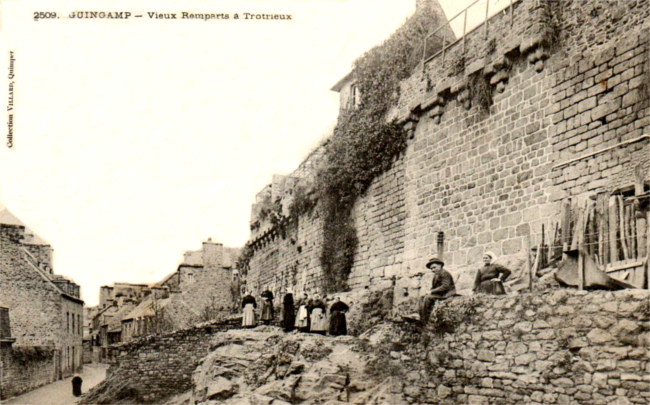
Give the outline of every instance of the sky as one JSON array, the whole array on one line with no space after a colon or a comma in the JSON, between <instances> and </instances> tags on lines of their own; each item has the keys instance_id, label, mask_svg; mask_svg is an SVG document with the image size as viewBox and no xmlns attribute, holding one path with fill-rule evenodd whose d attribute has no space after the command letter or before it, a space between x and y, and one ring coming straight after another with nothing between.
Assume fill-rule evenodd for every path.
<instances>
[{"instance_id":1,"label":"sky","mask_svg":"<svg viewBox=\"0 0 650 405\"><path fill-rule=\"evenodd\" d=\"M14 146L10 149L5 146L6 133L0 145L0 202L54 248L54 272L71 277L82 287L82 297L88 306L97 304L99 287L114 282L154 283L175 270L186 250L197 250L208 237L232 247L240 247L248 240L250 210L256 193L271 181L272 174L288 174L321 142L338 117L338 94L329 89L349 71L355 58L390 35L415 9L415 0L248 0L130 1L51 1L0 0L2 89L8 89L9 50L14 52ZM64 19L71 11L83 11L128 11L146 16L137 20ZM167 13L230 13L230 20L211 21L147 19L148 11ZM292 14L292 21L233 21L234 12ZM448 15L457 13L459 1L440 1ZM34 12L56 12L60 18L34 20ZM3 103L7 104L8 90L3 90Z\"/></svg>"}]
</instances>

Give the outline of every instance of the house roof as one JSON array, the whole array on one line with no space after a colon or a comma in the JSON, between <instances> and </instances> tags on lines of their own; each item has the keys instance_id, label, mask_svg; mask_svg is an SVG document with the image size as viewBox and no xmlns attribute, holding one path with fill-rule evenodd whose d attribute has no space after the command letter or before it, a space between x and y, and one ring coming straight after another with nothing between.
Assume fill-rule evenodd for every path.
<instances>
[{"instance_id":1,"label":"house roof","mask_svg":"<svg viewBox=\"0 0 650 405\"><path fill-rule=\"evenodd\" d=\"M59 280L53 280L53 276L65 278L63 276L55 275L48 275L26 258L24 258L24 263L46 281L46 283L56 290L63 297L72 301L83 304L85 302L79 298L71 296L60 288L55 282ZM33 258L31 254L26 248L22 247L21 249L24 253Z\"/></svg>"},{"instance_id":2,"label":"house roof","mask_svg":"<svg viewBox=\"0 0 650 405\"><path fill-rule=\"evenodd\" d=\"M202 265L203 263L203 254L202 250L197 250L195 251L188 251L184 252L183 264L186 265Z\"/></svg>"},{"instance_id":3,"label":"house roof","mask_svg":"<svg viewBox=\"0 0 650 405\"><path fill-rule=\"evenodd\" d=\"M117 311L108 323L108 331L110 332L121 331L121 322L136 306L130 303L126 303L119 307Z\"/></svg>"},{"instance_id":4,"label":"house roof","mask_svg":"<svg viewBox=\"0 0 650 405\"><path fill-rule=\"evenodd\" d=\"M175 275L177 274L177 270L174 271L166 276L160 281L154 284L154 286L162 286L167 282Z\"/></svg>"},{"instance_id":5,"label":"house roof","mask_svg":"<svg viewBox=\"0 0 650 405\"><path fill-rule=\"evenodd\" d=\"M2 207L0 207L0 224L11 225L25 226L25 224L6 208Z\"/></svg>"},{"instance_id":6,"label":"house roof","mask_svg":"<svg viewBox=\"0 0 650 405\"><path fill-rule=\"evenodd\" d=\"M138 305L131 311L120 320L124 321L144 317L151 316L155 315L153 308L153 296L148 296ZM170 298L165 298L163 299L158 299L157 304L160 308L164 308L169 302Z\"/></svg>"},{"instance_id":7,"label":"house roof","mask_svg":"<svg viewBox=\"0 0 650 405\"><path fill-rule=\"evenodd\" d=\"M353 72L351 71L341 79L330 89L331 91L340 92L340 91L345 85L347 83L353 80Z\"/></svg>"}]
</instances>

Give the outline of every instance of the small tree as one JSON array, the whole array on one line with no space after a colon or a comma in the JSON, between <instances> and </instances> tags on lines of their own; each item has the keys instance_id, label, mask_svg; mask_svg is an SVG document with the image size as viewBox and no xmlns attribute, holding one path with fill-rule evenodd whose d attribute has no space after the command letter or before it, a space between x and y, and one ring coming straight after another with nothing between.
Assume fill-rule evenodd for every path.
<instances>
[{"instance_id":1,"label":"small tree","mask_svg":"<svg viewBox=\"0 0 650 405\"><path fill-rule=\"evenodd\" d=\"M198 318L199 322L205 322L213 320L219 317L225 310L216 297L212 296L209 302L202 310Z\"/></svg>"},{"instance_id":2,"label":"small tree","mask_svg":"<svg viewBox=\"0 0 650 405\"><path fill-rule=\"evenodd\" d=\"M169 331L173 330L174 326L172 321L169 315L160 301L154 296L152 296L152 300L151 309L153 314L149 318L150 328L149 332L156 335Z\"/></svg>"}]
</instances>

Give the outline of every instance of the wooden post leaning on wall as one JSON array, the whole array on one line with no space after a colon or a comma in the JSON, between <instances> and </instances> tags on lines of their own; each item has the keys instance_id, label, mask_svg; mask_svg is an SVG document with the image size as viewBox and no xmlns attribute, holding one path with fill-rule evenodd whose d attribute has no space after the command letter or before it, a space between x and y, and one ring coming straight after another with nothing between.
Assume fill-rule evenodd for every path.
<instances>
[{"instance_id":1,"label":"wooden post leaning on wall","mask_svg":"<svg viewBox=\"0 0 650 405\"><path fill-rule=\"evenodd\" d=\"M617 196L610 196L608 204L609 222L608 226L609 230L609 236L608 234L610 257L610 263L613 263L619 260L618 253L618 242L617 237L619 226L618 220L619 218L617 207Z\"/></svg>"},{"instance_id":2,"label":"wooden post leaning on wall","mask_svg":"<svg viewBox=\"0 0 650 405\"><path fill-rule=\"evenodd\" d=\"M444 260L444 233L443 231L439 231L437 235L437 256L440 260Z\"/></svg>"},{"instance_id":3,"label":"wooden post leaning on wall","mask_svg":"<svg viewBox=\"0 0 650 405\"><path fill-rule=\"evenodd\" d=\"M568 198L563 201L562 206L562 237L563 253L567 251L571 242L570 230L571 210L571 200L572 199Z\"/></svg>"},{"instance_id":4,"label":"wooden post leaning on wall","mask_svg":"<svg viewBox=\"0 0 650 405\"><path fill-rule=\"evenodd\" d=\"M617 195L617 202L619 213L619 238L621 246L623 253L623 258L626 260L630 259L631 257L628 246L627 233L627 227L625 213L625 208L623 199L621 195Z\"/></svg>"},{"instance_id":5,"label":"wooden post leaning on wall","mask_svg":"<svg viewBox=\"0 0 650 405\"><path fill-rule=\"evenodd\" d=\"M531 249L530 234L529 232L524 235L524 246L526 254L525 256L526 262L526 264L525 262L528 279L528 286L530 291L532 292L532 269L530 257Z\"/></svg>"},{"instance_id":6,"label":"wooden post leaning on wall","mask_svg":"<svg viewBox=\"0 0 650 405\"><path fill-rule=\"evenodd\" d=\"M599 205L598 203L599 219L599 241L603 242L599 246L602 252L602 258L601 265L604 266L610 262L609 235L609 211L608 207L609 197L609 193L603 193L598 195Z\"/></svg>"},{"instance_id":7,"label":"wooden post leaning on wall","mask_svg":"<svg viewBox=\"0 0 650 405\"><path fill-rule=\"evenodd\" d=\"M586 212L581 209L579 213L580 218L578 222L580 226L576 226L577 240L578 262L578 286L579 290L584 290L585 286L584 258L586 250L584 233L584 225Z\"/></svg>"},{"instance_id":8,"label":"wooden post leaning on wall","mask_svg":"<svg viewBox=\"0 0 650 405\"><path fill-rule=\"evenodd\" d=\"M646 202L640 201L641 196L645 194L645 179L643 166L640 164L635 167L635 196L639 197L635 202L633 215L636 219L636 234L639 259L645 254L646 265L645 282L646 289L650 289L650 207L649 209L646 195ZM645 207L645 214L643 207Z\"/></svg>"}]
</instances>

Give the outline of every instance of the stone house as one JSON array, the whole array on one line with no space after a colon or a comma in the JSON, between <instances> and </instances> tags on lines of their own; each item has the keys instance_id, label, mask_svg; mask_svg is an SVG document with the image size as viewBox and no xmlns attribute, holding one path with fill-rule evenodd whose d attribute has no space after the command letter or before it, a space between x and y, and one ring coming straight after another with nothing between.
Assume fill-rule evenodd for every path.
<instances>
[{"instance_id":1,"label":"stone house","mask_svg":"<svg viewBox=\"0 0 650 405\"><path fill-rule=\"evenodd\" d=\"M4 383L3 395L14 395L67 376L82 369L82 332L83 302L80 298L79 286L69 279L53 273L52 256L53 250L49 245L26 229L25 225L5 208L0 214L0 306L7 308L8 317L11 321L11 331L13 342L12 352L14 357L27 353L33 353L29 357L34 360L29 366L19 362L3 361Z\"/></svg>"},{"instance_id":2,"label":"stone house","mask_svg":"<svg viewBox=\"0 0 650 405\"><path fill-rule=\"evenodd\" d=\"M93 353L88 355L94 359L101 359L107 347L113 344L131 340L139 336L187 327L194 322L209 318L226 309L230 309L236 304L238 293L238 274L235 263L241 249L226 247L209 239L202 244L202 250L184 252L182 262L175 271L154 285L121 283L101 287L99 304L91 323L91 340Z\"/></svg>"},{"instance_id":3,"label":"stone house","mask_svg":"<svg viewBox=\"0 0 650 405\"><path fill-rule=\"evenodd\" d=\"M142 336L186 328L191 325L199 319L199 314L191 309L184 301L179 292L168 292L166 289L152 288L153 293L148 296L137 306L134 309L121 319L121 341L126 342Z\"/></svg>"},{"instance_id":4,"label":"stone house","mask_svg":"<svg viewBox=\"0 0 650 405\"><path fill-rule=\"evenodd\" d=\"M166 287L172 293L177 292L184 303L194 312L200 314L206 311L233 308L239 288L237 275L236 262L240 249L225 247L221 243L213 242L211 238L202 243L202 249L195 251L188 251L184 253L183 262L178 266L176 271L170 274L157 284L157 286Z\"/></svg>"}]
</instances>

